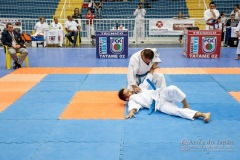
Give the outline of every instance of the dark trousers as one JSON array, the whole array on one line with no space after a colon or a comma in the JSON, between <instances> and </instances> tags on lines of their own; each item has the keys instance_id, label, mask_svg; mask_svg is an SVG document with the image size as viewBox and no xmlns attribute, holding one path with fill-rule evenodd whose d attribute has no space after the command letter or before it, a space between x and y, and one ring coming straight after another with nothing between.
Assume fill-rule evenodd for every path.
<instances>
[{"instance_id":1,"label":"dark trousers","mask_svg":"<svg viewBox=\"0 0 240 160\"><path fill-rule=\"evenodd\" d=\"M75 45L76 45L77 35L78 37L78 31L73 31L75 32L69 32L64 36L66 37L70 40L69 41ZM74 36L74 40L73 41L72 36Z\"/></svg>"}]
</instances>

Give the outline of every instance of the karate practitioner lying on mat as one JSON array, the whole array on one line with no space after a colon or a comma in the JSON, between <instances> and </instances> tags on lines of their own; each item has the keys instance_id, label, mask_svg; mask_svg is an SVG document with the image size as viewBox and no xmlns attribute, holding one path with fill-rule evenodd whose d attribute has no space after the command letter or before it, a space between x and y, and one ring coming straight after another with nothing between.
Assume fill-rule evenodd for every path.
<instances>
[{"instance_id":1,"label":"karate practitioner lying on mat","mask_svg":"<svg viewBox=\"0 0 240 160\"><path fill-rule=\"evenodd\" d=\"M121 100L126 101L130 101L128 102L128 106L129 114L124 118L130 118L135 117L134 115L140 110L138 109L146 108L150 108L150 107L154 99L155 101L155 110L158 110L166 114L177 116L188 119L193 120L197 118L203 117L204 122L209 122L211 113L203 113L193 110L191 110L186 100L186 95L177 87L173 85L166 87L157 88L156 90L147 90L150 85L147 81L148 78L151 82L152 81L153 75L155 68L151 68L151 69L144 81L138 86L141 88L141 92L137 93L128 89L123 88L119 91L118 95ZM183 108L179 108L179 107L175 105L175 101L182 102L183 106Z\"/></svg>"}]
</instances>

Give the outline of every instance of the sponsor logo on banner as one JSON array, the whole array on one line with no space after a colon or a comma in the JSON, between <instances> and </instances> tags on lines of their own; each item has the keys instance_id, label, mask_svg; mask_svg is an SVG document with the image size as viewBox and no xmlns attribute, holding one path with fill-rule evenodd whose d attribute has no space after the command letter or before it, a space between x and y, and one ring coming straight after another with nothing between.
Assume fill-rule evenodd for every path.
<instances>
[{"instance_id":1,"label":"sponsor logo on banner","mask_svg":"<svg viewBox=\"0 0 240 160\"><path fill-rule=\"evenodd\" d=\"M156 24L157 28L161 28L163 26L163 22L161 21L157 21Z\"/></svg>"},{"instance_id":2,"label":"sponsor logo on banner","mask_svg":"<svg viewBox=\"0 0 240 160\"><path fill-rule=\"evenodd\" d=\"M111 43L111 48L110 48L113 53L117 53L118 54L123 52L124 50L124 37L110 37Z\"/></svg>"},{"instance_id":3,"label":"sponsor logo on banner","mask_svg":"<svg viewBox=\"0 0 240 160\"><path fill-rule=\"evenodd\" d=\"M193 54L198 54L199 44L199 37L191 37L191 47L190 45L191 49L190 52Z\"/></svg>"},{"instance_id":4,"label":"sponsor logo on banner","mask_svg":"<svg viewBox=\"0 0 240 160\"><path fill-rule=\"evenodd\" d=\"M54 42L56 37L54 36L49 36L49 40L52 42Z\"/></svg>"},{"instance_id":5,"label":"sponsor logo on banner","mask_svg":"<svg viewBox=\"0 0 240 160\"><path fill-rule=\"evenodd\" d=\"M217 41L216 37L208 36L206 37L202 37L202 48L204 53L213 53L216 49L216 45Z\"/></svg>"},{"instance_id":6,"label":"sponsor logo on banner","mask_svg":"<svg viewBox=\"0 0 240 160\"><path fill-rule=\"evenodd\" d=\"M107 54L107 37L99 37L99 54Z\"/></svg>"}]
</instances>

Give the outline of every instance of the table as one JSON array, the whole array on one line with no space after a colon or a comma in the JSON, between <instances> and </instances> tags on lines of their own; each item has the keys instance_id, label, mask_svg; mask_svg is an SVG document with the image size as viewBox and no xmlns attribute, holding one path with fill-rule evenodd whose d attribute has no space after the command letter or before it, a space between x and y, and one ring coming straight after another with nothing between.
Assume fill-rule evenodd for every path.
<instances>
[{"instance_id":1,"label":"table","mask_svg":"<svg viewBox=\"0 0 240 160\"><path fill-rule=\"evenodd\" d=\"M46 40L46 45L49 44L58 44L62 47L64 35L64 31L61 29L55 29L49 30L51 29L45 29L44 32L45 42ZM60 38L57 37L61 36L60 37Z\"/></svg>"},{"instance_id":2,"label":"table","mask_svg":"<svg viewBox=\"0 0 240 160\"><path fill-rule=\"evenodd\" d=\"M120 58L118 59L128 58L128 31L126 30L111 30L109 31L96 31L96 57L99 58L105 59L109 59Z\"/></svg>"},{"instance_id":3,"label":"table","mask_svg":"<svg viewBox=\"0 0 240 160\"><path fill-rule=\"evenodd\" d=\"M183 55L188 58L220 58L221 38L222 31L220 30L185 30L184 33L184 44Z\"/></svg>"}]
</instances>

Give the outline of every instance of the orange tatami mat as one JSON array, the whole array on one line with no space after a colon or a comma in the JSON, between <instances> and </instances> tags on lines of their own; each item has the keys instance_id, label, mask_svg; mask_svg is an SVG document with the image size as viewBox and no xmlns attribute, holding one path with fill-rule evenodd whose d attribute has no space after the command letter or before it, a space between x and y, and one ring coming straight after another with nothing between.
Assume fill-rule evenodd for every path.
<instances>
[{"instance_id":1,"label":"orange tatami mat","mask_svg":"<svg viewBox=\"0 0 240 160\"><path fill-rule=\"evenodd\" d=\"M240 103L240 92L229 92L230 95Z\"/></svg>"},{"instance_id":2,"label":"orange tatami mat","mask_svg":"<svg viewBox=\"0 0 240 160\"><path fill-rule=\"evenodd\" d=\"M32 87L38 83L39 82L0 82L0 92L3 91L27 91L32 88Z\"/></svg>"},{"instance_id":3,"label":"orange tatami mat","mask_svg":"<svg viewBox=\"0 0 240 160\"><path fill-rule=\"evenodd\" d=\"M125 103L120 100L117 96L117 92L78 92L73 98L72 100L60 117L60 119L124 119L124 109Z\"/></svg>"}]
</instances>

